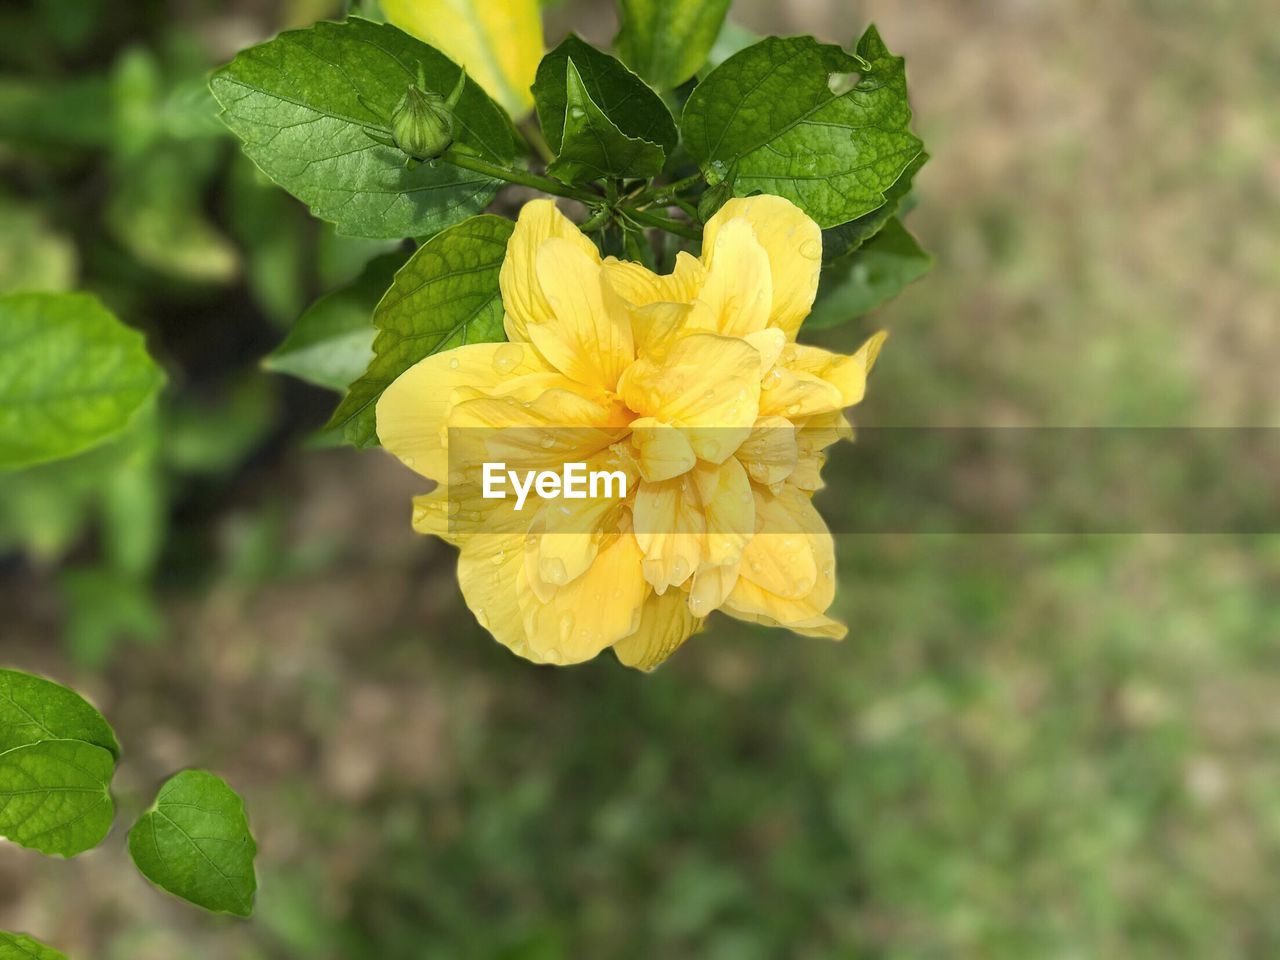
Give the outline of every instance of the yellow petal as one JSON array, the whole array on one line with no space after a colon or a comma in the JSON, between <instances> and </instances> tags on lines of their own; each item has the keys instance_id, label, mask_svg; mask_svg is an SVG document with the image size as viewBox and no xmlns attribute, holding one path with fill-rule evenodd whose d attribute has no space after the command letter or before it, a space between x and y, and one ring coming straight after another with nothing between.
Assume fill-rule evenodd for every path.
<instances>
[{"instance_id":1,"label":"yellow petal","mask_svg":"<svg viewBox=\"0 0 1280 960\"><path fill-rule=\"evenodd\" d=\"M644 603L639 628L633 633L614 644L613 649L617 657L624 665L645 671L651 671L664 661L694 633L701 628L702 621L691 614L682 593L672 592L662 596L652 593Z\"/></svg>"},{"instance_id":2,"label":"yellow petal","mask_svg":"<svg viewBox=\"0 0 1280 960\"><path fill-rule=\"evenodd\" d=\"M825 615L835 593L834 543L828 530L806 494L785 484L780 494L756 490L757 533L745 552L739 578L720 609L740 619L783 626L798 632L824 636L843 636L844 628ZM769 588L775 588L797 596L785 596ZM787 538L793 541L792 548L785 545Z\"/></svg>"},{"instance_id":3,"label":"yellow petal","mask_svg":"<svg viewBox=\"0 0 1280 960\"><path fill-rule=\"evenodd\" d=\"M639 485L633 509L634 536L644 556L642 568L644 578L661 595L670 587L682 585L701 563L706 519L691 481L687 476L659 482L642 481Z\"/></svg>"},{"instance_id":4,"label":"yellow petal","mask_svg":"<svg viewBox=\"0 0 1280 960\"><path fill-rule=\"evenodd\" d=\"M689 592L688 606L692 616L705 617L711 612L720 608L732 591L739 577L740 561L728 564L703 566L694 575Z\"/></svg>"},{"instance_id":5,"label":"yellow petal","mask_svg":"<svg viewBox=\"0 0 1280 960\"><path fill-rule=\"evenodd\" d=\"M855 354L847 356L812 346L797 344L788 344L782 351L776 364L794 372L803 372L829 383L839 391L841 405L847 407L861 402L865 395L867 377L887 336L886 332L880 332L868 339Z\"/></svg>"},{"instance_id":6,"label":"yellow petal","mask_svg":"<svg viewBox=\"0 0 1280 960\"><path fill-rule=\"evenodd\" d=\"M552 311L543 294L536 273L537 252L543 243L552 237L567 240L595 263L601 262L596 247L570 220L561 213L552 199L531 200L522 207L508 245L499 280L505 314L504 323L509 341L527 342L527 325L550 320Z\"/></svg>"},{"instance_id":7,"label":"yellow petal","mask_svg":"<svg viewBox=\"0 0 1280 960\"><path fill-rule=\"evenodd\" d=\"M755 513L756 508L751 485L745 470L737 458L731 456L721 464L699 463L691 475L706 525L705 541L700 560L702 565L722 566L737 563L757 526ZM704 615L708 611L694 611Z\"/></svg>"},{"instance_id":8,"label":"yellow petal","mask_svg":"<svg viewBox=\"0 0 1280 960\"><path fill-rule=\"evenodd\" d=\"M743 336L766 328L769 324L773 298L770 262L767 252L757 241L752 225L746 219L736 218L721 222L718 230L704 235L703 258L706 269L706 277L698 297L710 307L716 318L716 330L726 335Z\"/></svg>"},{"instance_id":9,"label":"yellow petal","mask_svg":"<svg viewBox=\"0 0 1280 960\"><path fill-rule=\"evenodd\" d=\"M608 258L604 262L605 278L621 296L633 306L640 307L659 302L688 303L696 297L703 284L705 273L702 263L696 258L684 251L679 251L673 272L668 275L657 275L639 263Z\"/></svg>"},{"instance_id":10,"label":"yellow petal","mask_svg":"<svg viewBox=\"0 0 1280 960\"><path fill-rule=\"evenodd\" d=\"M550 373L550 369L532 348L526 345L506 343L481 343L467 345L427 357L403 373L384 391L376 406L377 431L382 445L419 473L441 481L448 470L444 434L447 413L455 401L459 389L488 390L498 392L503 384L526 375Z\"/></svg>"},{"instance_id":11,"label":"yellow petal","mask_svg":"<svg viewBox=\"0 0 1280 960\"><path fill-rule=\"evenodd\" d=\"M681 338L661 361L641 356L624 373L617 390L630 410L688 430L689 443L700 458L721 463L747 435L756 418L760 391L759 352L739 338L697 333Z\"/></svg>"},{"instance_id":12,"label":"yellow petal","mask_svg":"<svg viewBox=\"0 0 1280 960\"><path fill-rule=\"evenodd\" d=\"M716 249L721 233L736 220L745 220L751 226L755 239L767 254L770 267L771 285L770 325L781 328L792 341L811 308L817 291L822 249L821 231L817 224L787 199L764 195L730 200L707 223L704 233L704 251Z\"/></svg>"},{"instance_id":13,"label":"yellow petal","mask_svg":"<svg viewBox=\"0 0 1280 960\"><path fill-rule=\"evenodd\" d=\"M743 464L752 480L770 486L786 480L794 470L799 460L799 452L796 427L785 417L769 416L759 418L748 437L737 450L736 456Z\"/></svg>"},{"instance_id":14,"label":"yellow petal","mask_svg":"<svg viewBox=\"0 0 1280 960\"><path fill-rule=\"evenodd\" d=\"M689 303L657 302L633 309L631 315L632 328L637 350L640 354L659 360L666 356L679 339L693 332L716 332L716 317L710 308L699 299ZM749 344L757 345L748 338ZM762 343L766 350L769 345Z\"/></svg>"},{"instance_id":15,"label":"yellow petal","mask_svg":"<svg viewBox=\"0 0 1280 960\"><path fill-rule=\"evenodd\" d=\"M466 539L462 545L458 562L458 579L464 598L480 624L500 642L518 655L530 659L537 659L526 642L523 614L517 602L514 586L518 572L523 564L522 536L518 535L503 536L483 534Z\"/></svg>"},{"instance_id":16,"label":"yellow petal","mask_svg":"<svg viewBox=\"0 0 1280 960\"><path fill-rule=\"evenodd\" d=\"M610 542L602 545L595 560L582 575L560 588L546 602L535 594L522 563L515 579L515 593L523 615L524 629L530 652L541 661L565 664L583 662L592 658L605 648L636 631L641 623L642 607L651 589L641 576L641 554L634 537L628 532L614 536Z\"/></svg>"},{"instance_id":17,"label":"yellow petal","mask_svg":"<svg viewBox=\"0 0 1280 960\"><path fill-rule=\"evenodd\" d=\"M536 274L552 316L545 321L528 324L527 334L538 350L551 364L576 382L603 390L614 390L621 374L632 361L635 354L628 311L623 301L603 280L599 264L570 240L552 237L539 246L536 261Z\"/></svg>"},{"instance_id":18,"label":"yellow petal","mask_svg":"<svg viewBox=\"0 0 1280 960\"><path fill-rule=\"evenodd\" d=\"M667 480L685 473L694 467L696 456L685 435L681 430L650 417L641 417L631 423L632 440L636 450L636 462L644 479L650 481Z\"/></svg>"},{"instance_id":19,"label":"yellow petal","mask_svg":"<svg viewBox=\"0 0 1280 960\"><path fill-rule=\"evenodd\" d=\"M466 68L471 77L517 120L533 107L531 88L543 51L543 36L539 0L382 0L383 10L390 22L441 51L456 63Z\"/></svg>"}]
</instances>

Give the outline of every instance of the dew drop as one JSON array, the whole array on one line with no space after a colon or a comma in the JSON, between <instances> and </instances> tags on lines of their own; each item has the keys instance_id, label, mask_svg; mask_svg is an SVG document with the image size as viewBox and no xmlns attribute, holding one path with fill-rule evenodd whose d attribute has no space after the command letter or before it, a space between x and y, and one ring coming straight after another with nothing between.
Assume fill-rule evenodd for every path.
<instances>
[{"instance_id":1,"label":"dew drop","mask_svg":"<svg viewBox=\"0 0 1280 960\"><path fill-rule=\"evenodd\" d=\"M540 442L540 446L544 449L550 449L555 445L555 441L553 437L549 436L544 436Z\"/></svg>"},{"instance_id":2,"label":"dew drop","mask_svg":"<svg viewBox=\"0 0 1280 960\"><path fill-rule=\"evenodd\" d=\"M799 251L802 257L812 260L817 260L821 259L822 253L822 246L820 240L809 239L800 245Z\"/></svg>"},{"instance_id":3,"label":"dew drop","mask_svg":"<svg viewBox=\"0 0 1280 960\"><path fill-rule=\"evenodd\" d=\"M456 357L452 357L449 362L450 369L457 370L460 366L460 360Z\"/></svg>"}]
</instances>

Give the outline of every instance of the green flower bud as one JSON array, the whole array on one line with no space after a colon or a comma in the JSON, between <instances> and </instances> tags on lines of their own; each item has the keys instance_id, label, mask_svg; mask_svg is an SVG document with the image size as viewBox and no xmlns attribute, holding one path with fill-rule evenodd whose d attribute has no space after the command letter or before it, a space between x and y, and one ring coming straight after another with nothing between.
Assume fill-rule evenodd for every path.
<instances>
[{"instance_id":1,"label":"green flower bud","mask_svg":"<svg viewBox=\"0 0 1280 960\"><path fill-rule=\"evenodd\" d=\"M452 143L454 138L453 109L459 100L466 81L465 71L460 77L457 84L447 99L425 88L424 78L420 69L418 84L410 86L393 111L391 118L392 135L397 147L414 159L429 160L441 156Z\"/></svg>"}]
</instances>

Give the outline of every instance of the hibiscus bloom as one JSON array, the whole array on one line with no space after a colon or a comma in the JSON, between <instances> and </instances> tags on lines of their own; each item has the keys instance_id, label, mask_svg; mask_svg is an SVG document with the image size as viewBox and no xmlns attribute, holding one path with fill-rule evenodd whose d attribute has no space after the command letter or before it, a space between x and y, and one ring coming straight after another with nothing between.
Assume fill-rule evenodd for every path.
<instances>
[{"instance_id":1,"label":"hibiscus bloom","mask_svg":"<svg viewBox=\"0 0 1280 960\"><path fill-rule=\"evenodd\" d=\"M852 356L794 342L817 292L822 236L817 224L784 198L759 196L729 201L706 225L701 259L681 252L670 275L657 275L640 264L601 258L593 243L548 200L536 200L522 208L499 276L508 342L467 344L427 358L404 373L384 393L377 406L378 432L383 446L440 486L415 500L414 527L460 546L459 585L479 622L512 651L535 662L566 664L587 661L609 646L626 666L652 670L693 634L712 611L809 635L842 638L847 628L826 615L836 589L833 539L812 503L827 446L852 432L841 410L859 402L884 334L873 336ZM546 470L577 462L627 475L626 497L571 500L535 496L516 511L512 500L482 499L477 474L482 460L524 470Z\"/></svg>"}]
</instances>

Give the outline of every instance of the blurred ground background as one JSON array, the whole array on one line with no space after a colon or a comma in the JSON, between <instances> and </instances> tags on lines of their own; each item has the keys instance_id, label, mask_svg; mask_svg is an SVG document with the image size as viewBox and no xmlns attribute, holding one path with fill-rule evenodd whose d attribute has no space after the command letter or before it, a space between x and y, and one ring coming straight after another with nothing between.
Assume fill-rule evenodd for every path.
<instances>
[{"instance_id":1,"label":"blurred ground background","mask_svg":"<svg viewBox=\"0 0 1280 960\"><path fill-rule=\"evenodd\" d=\"M842 536L838 612L853 628L839 646L720 621L649 678L621 670L610 656L574 670L537 669L508 655L476 627L456 592L450 550L407 529L414 478L383 454L301 449L331 399L255 368L292 318L352 250L323 236L298 250L234 209L237 189L268 203L238 167L199 202L233 245L176 281L163 264L120 265L148 246L123 230L101 240L69 214L51 226L77 242L83 271L160 345L174 378L175 490L153 586L159 605L134 609L91 571L101 538L76 534L46 554L11 552L0 567L0 660L83 688L113 721L127 752L116 782L125 825L164 775L185 764L214 767L245 794L261 848L258 914L249 924L215 919L154 893L129 867L120 828L101 849L67 863L0 846L0 928L28 930L82 959L406 958L1070 958L1277 957L1280 948L1280 540L1258 536ZM932 153L909 224L938 259L934 273L871 319L893 331L860 416L877 424L1280 425L1280 111L1280 34L1263 0L896 2L737 0L732 17L759 32L808 32L847 43L870 19L907 59L918 129ZM114 15L55 65L10 35L3 53L21 71L102 70L135 42L202 69L284 24L323 16L323 4L206 3L143 3L148 20ZM548 11L551 40L570 23L601 43L613 35L610 5L561 3ZM35 197L56 189L21 163L5 167L5 194ZM56 184L76 180L93 212L102 172L69 164ZM821 505L836 525L857 506L829 490ZM141 639L117 644L102 625L109 612ZM844 328L824 340L851 348L864 331ZM233 145L218 141L212 160L230 164ZM279 223L306 221L283 199Z\"/></svg>"}]
</instances>

